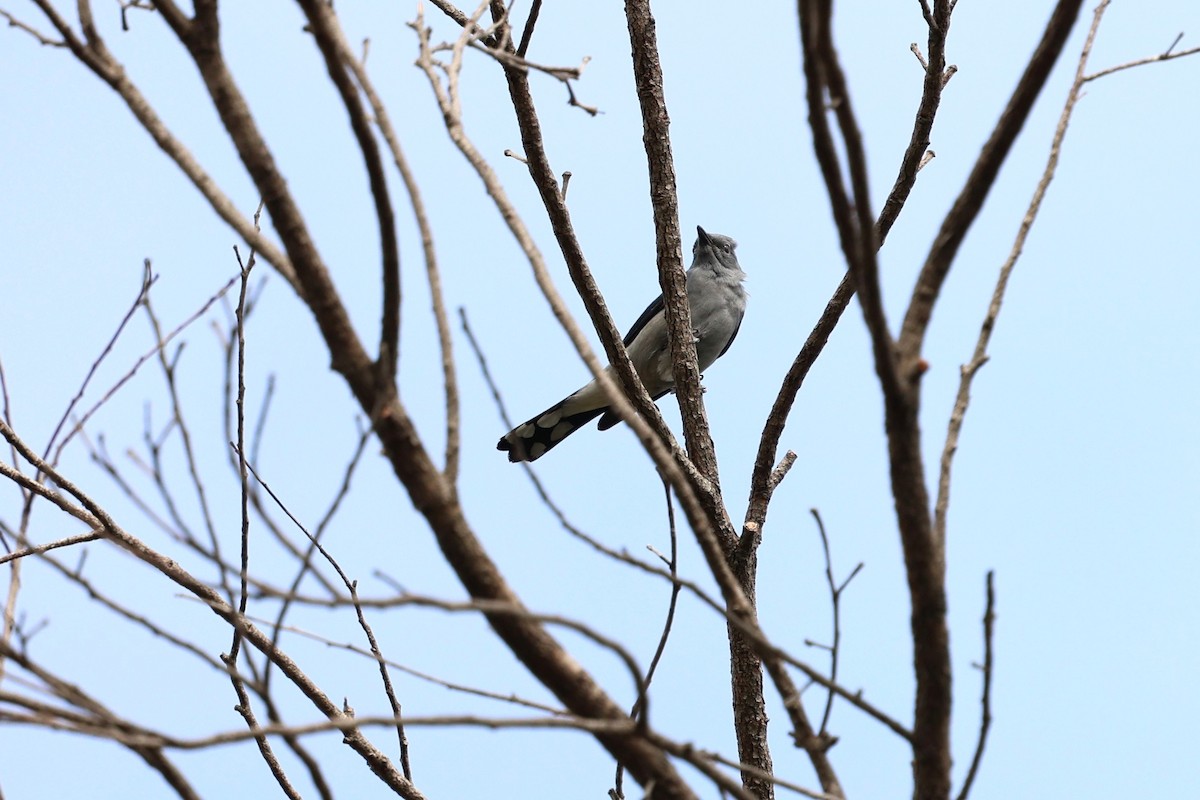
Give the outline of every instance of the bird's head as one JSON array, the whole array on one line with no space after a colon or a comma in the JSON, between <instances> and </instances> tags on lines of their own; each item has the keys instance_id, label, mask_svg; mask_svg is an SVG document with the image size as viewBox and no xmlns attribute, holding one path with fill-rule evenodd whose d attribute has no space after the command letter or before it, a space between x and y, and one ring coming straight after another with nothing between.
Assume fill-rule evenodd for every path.
<instances>
[{"instance_id":1,"label":"bird's head","mask_svg":"<svg viewBox=\"0 0 1200 800\"><path fill-rule=\"evenodd\" d=\"M736 255L737 242L730 237L718 234L709 234L702 227L697 226L698 237L693 248L693 257L698 261L708 259L728 268L741 270Z\"/></svg>"}]
</instances>

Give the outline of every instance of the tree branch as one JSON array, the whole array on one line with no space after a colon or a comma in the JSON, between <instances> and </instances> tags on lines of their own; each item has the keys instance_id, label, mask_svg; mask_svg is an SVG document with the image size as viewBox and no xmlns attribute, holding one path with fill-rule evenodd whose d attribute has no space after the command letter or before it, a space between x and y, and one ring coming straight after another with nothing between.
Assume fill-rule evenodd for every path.
<instances>
[{"instance_id":1,"label":"tree branch","mask_svg":"<svg viewBox=\"0 0 1200 800\"><path fill-rule=\"evenodd\" d=\"M327 71L345 106L360 151L364 160L377 216L382 254L382 307L379 352L377 360L378 379L382 385L394 384L399 356L399 337L401 302L400 257L393 210L380 151L372 131L370 118L345 63L344 54L347 49L333 6L321 0L298 0L309 22L309 27L325 60Z\"/></svg>"},{"instance_id":2,"label":"tree branch","mask_svg":"<svg viewBox=\"0 0 1200 800\"><path fill-rule=\"evenodd\" d=\"M1041 39L1011 97L954 204L944 220L915 285L910 303L903 322L897 344L901 374L910 379L917 377L922 344L938 295L955 256L972 223L978 215L1001 167L1043 88L1063 48L1078 15L1082 0L1058 0Z\"/></svg>"}]
</instances>

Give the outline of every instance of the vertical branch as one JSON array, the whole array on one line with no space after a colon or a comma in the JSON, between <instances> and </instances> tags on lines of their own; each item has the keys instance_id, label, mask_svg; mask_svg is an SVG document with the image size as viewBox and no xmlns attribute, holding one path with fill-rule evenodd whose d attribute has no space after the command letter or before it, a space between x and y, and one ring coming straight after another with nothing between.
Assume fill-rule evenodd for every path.
<instances>
[{"instance_id":1,"label":"vertical branch","mask_svg":"<svg viewBox=\"0 0 1200 800\"><path fill-rule=\"evenodd\" d=\"M615 325L578 241L564 196L544 148L539 118L529 85L527 71L501 61L521 136L526 164L542 201L571 278L623 392L614 392L609 396L613 408L634 431L659 468L669 476L681 471L670 459L678 448L659 410L641 385L623 344L622 335ZM610 380L606 374L601 379L599 361L594 367L588 351L579 350L582 333L577 337L568 323L577 328L566 316L567 312L543 267L530 257L539 286L589 368L603 384ZM684 509L694 504L692 490L671 478ZM483 165L477 167L499 205L503 196L493 191ZM694 515L689 512L689 520L695 525Z\"/></svg>"},{"instance_id":2,"label":"vertical branch","mask_svg":"<svg viewBox=\"0 0 1200 800\"><path fill-rule=\"evenodd\" d=\"M883 393L892 490L909 586L915 674L917 682L913 735L914 796L920 800L943 800L950 795L950 760L951 671L944 580L944 553L933 539L928 494L924 479L918 419L919 396L917 384L901 379L894 347L883 313L874 253L874 233L867 223L866 169L863 148L832 40L830 27L831 3L826 0L801 0L800 18L806 90L814 150L822 171L846 261L860 295L860 302L872 341L875 366ZM847 191L826 113L826 92L836 115L850 173L852 192ZM949 0L936 1L933 16L938 18L940 7L948 17Z\"/></svg>"},{"instance_id":3,"label":"vertical branch","mask_svg":"<svg viewBox=\"0 0 1200 800\"><path fill-rule=\"evenodd\" d=\"M670 544L670 557L666 557L651 548L664 562L667 566L671 580L671 591L667 611L659 641L646 672L644 684L638 698L631 710L631 718L644 723L646 716L646 695L662 658L673 627L679 597L682 587L678 573L678 538L670 483L663 479ZM614 787L608 794L613 798L624 798L623 785L624 766L618 764L615 776Z\"/></svg>"},{"instance_id":4,"label":"vertical branch","mask_svg":"<svg viewBox=\"0 0 1200 800\"><path fill-rule=\"evenodd\" d=\"M822 519L817 508L809 509L816 523L821 541L826 568L825 572L830 595L832 616L832 642L829 647L830 655L829 686L826 703L817 737L828 737L827 728L836 694L834 687L837 683L841 636L840 613L840 596L850 582L863 569L863 563L859 562L843 582L839 586L834 577L830 544Z\"/></svg>"},{"instance_id":5,"label":"vertical branch","mask_svg":"<svg viewBox=\"0 0 1200 800\"><path fill-rule=\"evenodd\" d=\"M172 423L179 433L179 439L210 547L216 562L222 562L220 539L205 484L202 479L200 466L190 429L185 420L181 396L176 378L179 349L174 358L168 356L166 349L167 335L147 295L142 303L151 326L157 346L155 352L165 380L170 404ZM156 477L161 478L159 459L161 452L159 445L151 442L147 431L147 443L154 461ZM235 592L227 582L224 570L220 574L221 585L231 605L235 603ZM174 518L184 527L180 514L173 501L166 504Z\"/></svg>"},{"instance_id":6,"label":"vertical branch","mask_svg":"<svg viewBox=\"0 0 1200 800\"><path fill-rule=\"evenodd\" d=\"M810 126L812 130L814 151L824 178L841 246L857 292L872 342L876 369L886 397L892 402L902 401L902 391L896 372L892 341L883 310L870 205L864 147L832 39L831 24L831 3L820 0L807 0L800 3L800 20ZM836 116L850 176L850 187L845 186L837 148L826 115L830 107Z\"/></svg>"},{"instance_id":7,"label":"vertical branch","mask_svg":"<svg viewBox=\"0 0 1200 800\"><path fill-rule=\"evenodd\" d=\"M643 140L647 157L652 207L655 225L657 260L673 361L674 384L682 416L688 453L701 475L714 485L718 484L717 464L703 405L695 343L687 296L678 214L677 188L669 132L669 118L665 103L662 68L659 59L655 23L648 0L626 0L625 9L631 44L634 76L644 125Z\"/></svg>"},{"instance_id":8,"label":"vertical branch","mask_svg":"<svg viewBox=\"0 0 1200 800\"><path fill-rule=\"evenodd\" d=\"M254 265L253 252L247 262L241 266L240 289L236 312L237 367L236 420L237 451L240 486L241 538L238 613L244 616L247 612L249 560L249 481L245 449L245 335L246 301L250 272ZM230 654L230 663L235 666L242 639L240 629L235 625Z\"/></svg>"},{"instance_id":9,"label":"vertical branch","mask_svg":"<svg viewBox=\"0 0 1200 800\"><path fill-rule=\"evenodd\" d=\"M723 551L751 608L755 605L756 562L753 556L735 559L736 538L720 495L718 468L702 399L697 358L681 252L675 172L654 19L648 0L626 0L625 9L632 51L634 77L643 121L643 141L646 152L652 207L655 224L657 259L672 357L673 373L689 456L711 491L704 494L710 519L716 520ZM728 629L734 714L740 761L752 768L741 770L745 788L764 800L774 798L774 784L761 776L774 772L768 740L761 660L751 644L731 623Z\"/></svg>"},{"instance_id":10,"label":"vertical branch","mask_svg":"<svg viewBox=\"0 0 1200 800\"><path fill-rule=\"evenodd\" d=\"M939 799L949 797L951 760L949 734L951 677L944 580L945 554L942 540L934 533L921 453L918 414L920 399L920 346L937 293L958 247L1058 55L1079 5L1062 0L1009 105L947 220L917 283L898 343L892 341L883 316L874 261L866 252L867 228L863 225L865 173L860 140L829 33L830 4L827 0L807 0L800 3L804 60L814 147L829 191L831 206L847 260L856 283L873 344L876 368L884 395L892 489L910 589L917 694L913 735L915 797ZM825 90L836 114L854 191L847 192L825 114ZM953 4L948 0L936 0L933 10L924 7L929 24L945 30ZM943 80L939 64L927 64L927 80Z\"/></svg>"},{"instance_id":11,"label":"vertical branch","mask_svg":"<svg viewBox=\"0 0 1200 800\"><path fill-rule=\"evenodd\" d=\"M237 710L251 730L260 728L257 717L252 708L249 692L237 666L243 640L243 621L247 612L248 595L250 522L249 517L249 479L245 448L245 327L247 294L250 273L255 259L252 251L244 265L237 253L241 273L239 297L236 310L237 369L236 419L237 451L240 485L241 546L240 551L240 583L236 616L232 629L232 643L228 654L222 654L221 658L227 669L238 700ZM301 795L292 785L266 736L259 734L254 737L260 753L284 794L293 800L301 800Z\"/></svg>"},{"instance_id":12,"label":"vertical branch","mask_svg":"<svg viewBox=\"0 0 1200 800\"><path fill-rule=\"evenodd\" d=\"M984 658L981 668L983 675L983 686L981 696L981 719L978 740L973 757L962 787L956 800L967 800L969 794L981 762L992 720L991 707L991 686L993 674L993 639L995 618L994 609L994 572L989 570L986 577L986 600L985 613L983 618ZM1108 4L1102 2L1101 9Z\"/></svg>"}]
</instances>

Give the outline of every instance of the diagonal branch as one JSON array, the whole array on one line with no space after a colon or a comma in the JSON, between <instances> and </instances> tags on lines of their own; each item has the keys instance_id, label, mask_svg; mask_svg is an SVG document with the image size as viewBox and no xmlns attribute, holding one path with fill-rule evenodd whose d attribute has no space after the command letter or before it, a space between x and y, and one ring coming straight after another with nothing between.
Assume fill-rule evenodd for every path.
<instances>
[{"instance_id":1,"label":"diagonal branch","mask_svg":"<svg viewBox=\"0 0 1200 800\"><path fill-rule=\"evenodd\" d=\"M205 603L217 615L231 625L240 629L246 641L274 662L284 675L330 720L343 721L348 717L290 658L272 644L269 636L251 624L206 583L196 578L175 561L152 549L118 525L114 519L91 498L29 448L4 421L0 421L0 435L16 448L22 458L44 473L66 494L78 501L78 505L38 484L29 485L20 474L11 475L5 465L0 464L0 472L23 483L71 515L93 527L102 528L106 538ZM401 796L415 799L422 796L390 763L386 757L362 734L350 718L343 741L359 754L375 774Z\"/></svg>"},{"instance_id":2,"label":"diagonal branch","mask_svg":"<svg viewBox=\"0 0 1200 800\"><path fill-rule=\"evenodd\" d=\"M751 479L750 497L742 539L749 545L762 530L771 496L768 486L770 472L776 461L780 439L796 397L809 371L819 356L854 294L854 283L848 272L837 288L786 374L764 426ZM928 39L929 61L925 62L926 74L910 140L903 154L896 179L875 223L875 243L880 249L914 188L918 172L926 161L932 129L945 84L941 77L945 62L946 40L950 21L949 10L939 6L940 19L935 24L927 4L924 8L929 26ZM746 533L756 534L747 538Z\"/></svg>"},{"instance_id":3,"label":"diagonal branch","mask_svg":"<svg viewBox=\"0 0 1200 800\"><path fill-rule=\"evenodd\" d=\"M294 270L287 256L277 245L257 230L250 219L240 211L184 145L168 128L98 37L94 37L86 43L80 40L67 22L47 0L35 0L36 4L63 38L73 55L116 91L145 130L188 178L209 203L213 210L288 281L303 296ZM174 6L156 1L156 6L164 11L164 18L173 19L166 11Z\"/></svg>"},{"instance_id":4,"label":"diagonal branch","mask_svg":"<svg viewBox=\"0 0 1200 800\"><path fill-rule=\"evenodd\" d=\"M956 254L973 222L978 215L1001 167L1031 111L1064 47L1082 4L1082 0L1058 0L1041 39L998 122L986 143L959 195L939 230L916 283L897 343L901 374L912 378L916 377L924 338L938 296Z\"/></svg>"},{"instance_id":5,"label":"diagonal branch","mask_svg":"<svg viewBox=\"0 0 1200 800\"><path fill-rule=\"evenodd\" d=\"M987 349L1000 312L1010 276L1023 250L1026 239L1037 217L1040 207L1056 171L1062 144L1075 106L1088 79L1085 74L1088 59L1101 18L1108 3L1103 1L1097 8L1077 65L1074 81L1070 89L1052 140L1047 162L1021 223L1008 256L1000 269L996 284L971 359L960 368L960 382L949 420L947 433L940 460L938 488L934 524L935 534L944 546L951 485L951 470L963 424L970 400L970 390L975 376L988 360Z\"/></svg>"}]
</instances>

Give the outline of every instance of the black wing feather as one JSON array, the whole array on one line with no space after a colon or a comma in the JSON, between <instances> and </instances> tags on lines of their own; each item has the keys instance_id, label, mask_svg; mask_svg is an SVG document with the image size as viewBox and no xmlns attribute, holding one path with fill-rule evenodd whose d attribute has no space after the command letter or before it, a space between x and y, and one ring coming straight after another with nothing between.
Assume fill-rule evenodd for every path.
<instances>
[{"instance_id":1,"label":"black wing feather","mask_svg":"<svg viewBox=\"0 0 1200 800\"><path fill-rule=\"evenodd\" d=\"M644 311L636 321L623 339L624 346L628 347L654 316L664 311L665 306L663 296L661 293Z\"/></svg>"},{"instance_id":2,"label":"black wing feather","mask_svg":"<svg viewBox=\"0 0 1200 800\"><path fill-rule=\"evenodd\" d=\"M637 336L656 315L664 311L665 305L662 293L655 300L651 302L635 322L623 339L624 345L628 348ZM607 430L621 421L615 413L609 409L605 409L598 426L600 430ZM664 392L652 399L657 400L667 392Z\"/></svg>"},{"instance_id":3,"label":"black wing feather","mask_svg":"<svg viewBox=\"0 0 1200 800\"><path fill-rule=\"evenodd\" d=\"M739 318L733 332L724 347L718 355L717 358L719 358L727 352L737 335L743 318L744 318L744 311L742 316L739 316Z\"/></svg>"}]
</instances>

